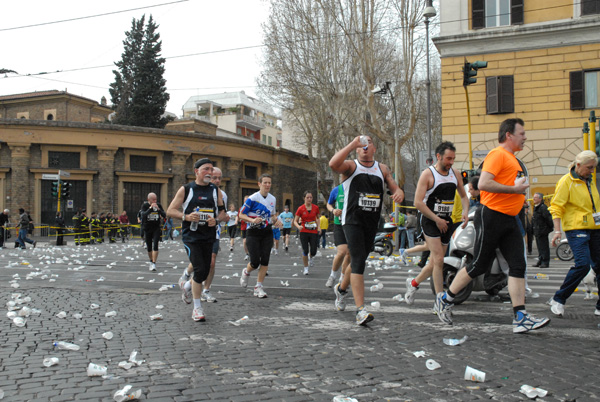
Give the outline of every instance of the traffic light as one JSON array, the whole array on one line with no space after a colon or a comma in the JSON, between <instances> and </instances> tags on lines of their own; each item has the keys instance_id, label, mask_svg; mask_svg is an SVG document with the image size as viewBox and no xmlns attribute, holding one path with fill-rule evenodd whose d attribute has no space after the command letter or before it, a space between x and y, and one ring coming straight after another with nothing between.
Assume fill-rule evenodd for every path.
<instances>
[{"instance_id":1,"label":"traffic light","mask_svg":"<svg viewBox=\"0 0 600 402\"><path fill-rule=\"evenodd\" d=\"M57 180L56 182L52 182L51 187L51 193L53 198L57 198L59 197L60 189L59 183Z\"/></svg>"},{"instance_id":2,"label":"traffic light","mask_svg":"<svg viewBox=\"0 0 600 402\"><path fill-rule=\"evenodd\" d=\"M470 169L468 170L461 171L462 181L463 181L463 185L466 185L472 177L481 175L481 169Z\"/></svg>"},{"instance_id":3,"label":"traffic light","mask_svg":"<svg viewBox=\"0 0 600 402\"><path fill-rule=\"evenodd\" d=\"M477 82L477 78L474 78L477 74L478 69L487 67L488 62L482 61L477 61L470 63L465 60L463 68L463 86L467 86L473 84Z\"/></svg>"},{"instance_id":4,"label":"traffic light","mask_svg":"<svg viewBox=\"0 0 600 402\"><path fill-rule=\"evenodd\" d=\"M66 199L70 197L70 190L72 186L72 184L67 182L63 182L62 184L62 188L61 193L62 198Z\"/></svg>"}]
</instances>

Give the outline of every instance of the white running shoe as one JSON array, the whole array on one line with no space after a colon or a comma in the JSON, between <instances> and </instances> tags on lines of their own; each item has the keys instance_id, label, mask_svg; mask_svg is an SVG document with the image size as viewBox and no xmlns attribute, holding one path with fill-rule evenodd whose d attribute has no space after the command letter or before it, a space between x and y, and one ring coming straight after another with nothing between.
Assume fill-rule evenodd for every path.
<instances>
[{"instance_id":1,"label":"white running shoe","mask_svg":"<svg viewBox=\"0 0 600 402\"><path fill-rule=\"evenodd\" d=\"M247 253L245 257L244 256L244 261L248 261L249 260L249 256Z\"/></svg>"},{"instance_id":2,"label":"white running shoe","mask_svg":"<svg viewBox=\"0 0 600 402\"><path fill-rule=\"evenodd\" d=\"M205 301L210 303L214 303L217 302L216 298L211 294L210 290L203 290L202 294L201 295L201 301Z\"/></svg>"},{"instance_id":3,"label":"white running shoe","mask_svg":"<svg viewBox=\"0 0 600 402\"><path fill-rule=\"evenodd\" d=\"M254 288L254 296L258 297L259 298L267 298L267 294L264 290L262 286L258 286Z\"/></svg>"},{"instance_id":4,"label":"white running shoe","mask_svg":"<svg viewBox=\"0 0 600 402\"><path fill-rule=\"evenodd\" d=\"M367 311L367 309L363 307L362 309L357 312L356 316L356 320L357 324L363 326L374 319L374 317L371 313Z\"/></svg>"},{"instance_id":5,"label":"white running shoe","mask_svg":"<svg viewBox=\"0 0 600 402\"><path fill-rule=\"evenodd\" d=\"M248 284L248 280L250 275L246 273L246 269L244 268L241 274L240 279L240 283L241 287L246 288Z\"/></svg>"},{"instance_id":6,"label":"white running shoe","mask_svg":"<svg viewBox=\"0 0 600 402\"><path fill-rule=\"evenodd\" d=\"M277 255L278 255L278 251L276 248L274 254Z\"/></svg>"},{"instance_id":7,"label":"white running shoe","mask_svg":"<svg viewBox=\"0 0 600 402\"><path fill-rule=\"evenodd\" d=\"M343 292L343 294L339 289L340 285L339 283L334 286L334 292L336 296L335 305L336 309L339 311L344 311L346 307L346 303L345 299L348 295L348 291Z\"/></svg>"},{"instance_id":8,"label":"white running shoe","mask_svg":"<svg viewBox=\"0 0 600 402\"><path fill-rule=\"evenodd\" d=\"M199 307L194 308L192 316L193 320L197 322L199 321L201 322L205 321L205 315L202 307L201 306Z\"/></svg>"},{"instance_id":9,"label":"white running shoe","mask_svg":"<svg viewBox=\"0 0 600 402\"><path fill-rule=\"evenodd\" d=\"M309 258L309 264L310 268L313 268L314 266L314 258Z\"/></svg>"},{"instance_id":10,"label":"white running shoe","mask_svg":"<svg viewBox=\"0 0 600 402\"><path fill-rule=\"evenodd\" d=\"M309 273L309 269L308 267L304 267L304 272L303 270L304 275L308 275Z\"/></svg>"},{"instance_id":11,"label":"white running shoe","mask_svg":"<svg viewBox=\"0 0 600 402\"><path fill-rule=\"evenodd\" d=\"M441 292L436 295L436 299L434 305L434 311L442 322L452 326L451 310L454 305L444 299L445 292Z\"/></svg>"},{"instance_id":12,"label":"white running shoe","mask_svg":"<svg viewBox=\"0 0 600 402\"><path fill-rule=\"evenodd\" d=\"M329 276L329 277L326 283L326 287L330 288L332 287L335 280L335 278L333 276Z\"/></svg>"},{"instance_id":13,"label":"white running shoe","mask_svg":"<svg viewBox=\"0 0 600 402\"><path fill-rule=\"evenodd\" d=\"M399 249L400 256L402 261L405 266L408 266L409 264L408 257L406 251L406 249L401 249L403 248Z\"/></svg>"},{"instance_id":14,"label":"white running shoe","mask_svg":"<svg viewBox=\"0 0 600 402\"><path fill-rule=\"evenodd\" d=\"M564 304L562 304L556 301L552 298L550 302L550 306L551 312L557 316L562 317L564 314Z\"/></svg>"},{"instance_id":15,"label":"white running shoe","mask_svg":"<svg viewBox=\"0 0 600 402\"><path fill-rule=\"evenodd\" d=\"M406 286L407 290L405 294L405 300L408 305L412 305L414 302L415 295L417 291L420 288L412 286L412 280L414 280L414 278L408 277L406 281Z\"/></svg>"},{"instance_id":16,"label":"white running shoe","mask_svg":"<svg viewBox=\"0 0 600 402\"><path fill-rule=\"evenodd\" d=\"M151 262L149 266L149 270L153 272L156 271L156 264L153 262Z\"/></svg>"}]
</instances>

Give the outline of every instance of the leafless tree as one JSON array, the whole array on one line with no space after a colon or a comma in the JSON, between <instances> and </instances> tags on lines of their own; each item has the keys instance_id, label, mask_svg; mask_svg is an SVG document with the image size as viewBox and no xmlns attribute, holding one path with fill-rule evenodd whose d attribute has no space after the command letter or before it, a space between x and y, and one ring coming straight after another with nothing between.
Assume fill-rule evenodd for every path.
<instances>
[{"instance_id":1,"label":"leafless tree","mask_svg":"<svg viewBox=\"0 0 600 402\"><path fill-rule=\"evenodd\" d=\"M266 49L264 55L263 71L259 79L260 95L281 108L286 119L284 123L299 133L302 142L321 177L326 177L329 171L327 161L354 136L365 133L370 134L382 152L381 159L393 168L394 154L394 123L392 105L370 91L383 81L391 81L397 105L399 144L403 145L414 135L419 116L416 64L420 58L415 45L415 34L425 1L421 0L270 0L270 18L263 26ZM401 186L404 181L404 173L397 178Z\"/></svg>"}]
</instances>

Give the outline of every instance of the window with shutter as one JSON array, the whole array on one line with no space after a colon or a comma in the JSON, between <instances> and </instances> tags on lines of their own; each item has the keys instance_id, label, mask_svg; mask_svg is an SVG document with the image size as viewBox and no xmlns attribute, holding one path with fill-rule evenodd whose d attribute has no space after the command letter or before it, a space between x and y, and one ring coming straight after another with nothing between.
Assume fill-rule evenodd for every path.
<instances>
[{"instance_id":1,"label":"window with shutter","mask_svg":"<svg viewBox=\"0 0 600 402\"><path fill-rule=\"evenodd\" d=\"M485 28L485 0L472 0L472 29L478 29Z\"/></svg>"},{"instance_id":2,"label":"window with shutter","mask_svg":"<svg viewBox=\"0 0 600 402\"><path fill-rule=\"evenodd\" d=\"M519 25L524 23L524 7L523 0L511 0L511 25Z\"/></svg>"},{"instance_id":3,"label":"window with shutter","mask_svg":"<svg viewBox=\"0 0 600 402\"><path fill-rule=\"evenodd\" d=\"M581 0L582 15L589 15L600 14L600 0Z\"/></svg>"},{"instance_id":4,"label":"window with shutter","mask_svg":"<svg viewBox=\"0 0 600 402\"><path fill-rule=\"evenodd\" d=\"M570 81L570 106L571 110L579 110L584 109L584 84L583 86L584 78L584 71L573 71L569 73Z\"/></svg>"},{"instance_id":5,"label":"window with shutter","mask_svg":"<svg viewBox=\"0 0 600 402\"><path fill-rule=\"evenodd\" d=\"M487 114L494 114L499 113L498 88L497 82L499 77L486 77L486 104Z\"/></svg>"},{"instance_id":6,"label":"window with shutter","mask_svg":"<svg viewBox=\"0 0 600 402\"><path fill-rule=\"evenodd\" d=\"M495 114L514 113L514 80L513 76L498 76L494 77L486 77L486 106L487 114Z\"/></svg>"}]
</instances>

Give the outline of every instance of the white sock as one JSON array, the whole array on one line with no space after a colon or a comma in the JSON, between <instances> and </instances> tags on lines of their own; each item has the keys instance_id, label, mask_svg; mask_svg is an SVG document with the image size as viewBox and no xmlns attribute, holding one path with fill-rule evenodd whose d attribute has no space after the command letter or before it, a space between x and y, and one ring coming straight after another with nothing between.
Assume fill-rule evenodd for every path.
<instances>
[{"instance_id":1,"label":"white sock","mask_svg":"<svg viewBox=\"0 0 600 402\"><path fill-rule=\"evenodd\" d=\"M191 289L191 280L188 280L184 285L184 289L188 291L192 290Z\"/></svg>"},{"instance_id":2,"label":"white sock","mask_svg":"<svg viewBox=\"0 0 600 402\"><path fill-rule=\"evenodd\" d=\"M330 277L335 278L337 275L337 271L333 271L333 269L330 274Z\"/></svg>"},{"instance_id":3,"label":"white sock","mask_svg":"<svg viewBox=\"0 0 600 402\"><path fill-rule=\"evenodd\" d=\"M194 304L194 308L198 308L201 307L202 303L201 305L201 299L193 299Z\"/></svg>"},{"instance_id":4,"label":"white sock","mask_svg":"<svg viewBox=\"0 0 600 402\"><path fill-rule=\"evenodd\" d=\"M262 285L263 287L262 282L257 282L255 287L262 287Z\"/></svg>"},{"instance_id":5,"label":"white sock","mask_svg":"<svg viewBox=\"0 0 600 402\"><path fill-rule=\"evenodd\" d=\"M342 272L340 275L340 282L343 280L344 276L344 275Z\"/></svg>"},{"instance_id":6,"label":"white sock","mask_svg":"<svg viewBox=\"0 0 600 402\"><path fill-rule=\"evenodd\" d=\"M184 269L183 277L184 276L187 278L191 277L190 276L190 274L188 274L187 269L188 268Z\"/></svg>"}]
</instances>

